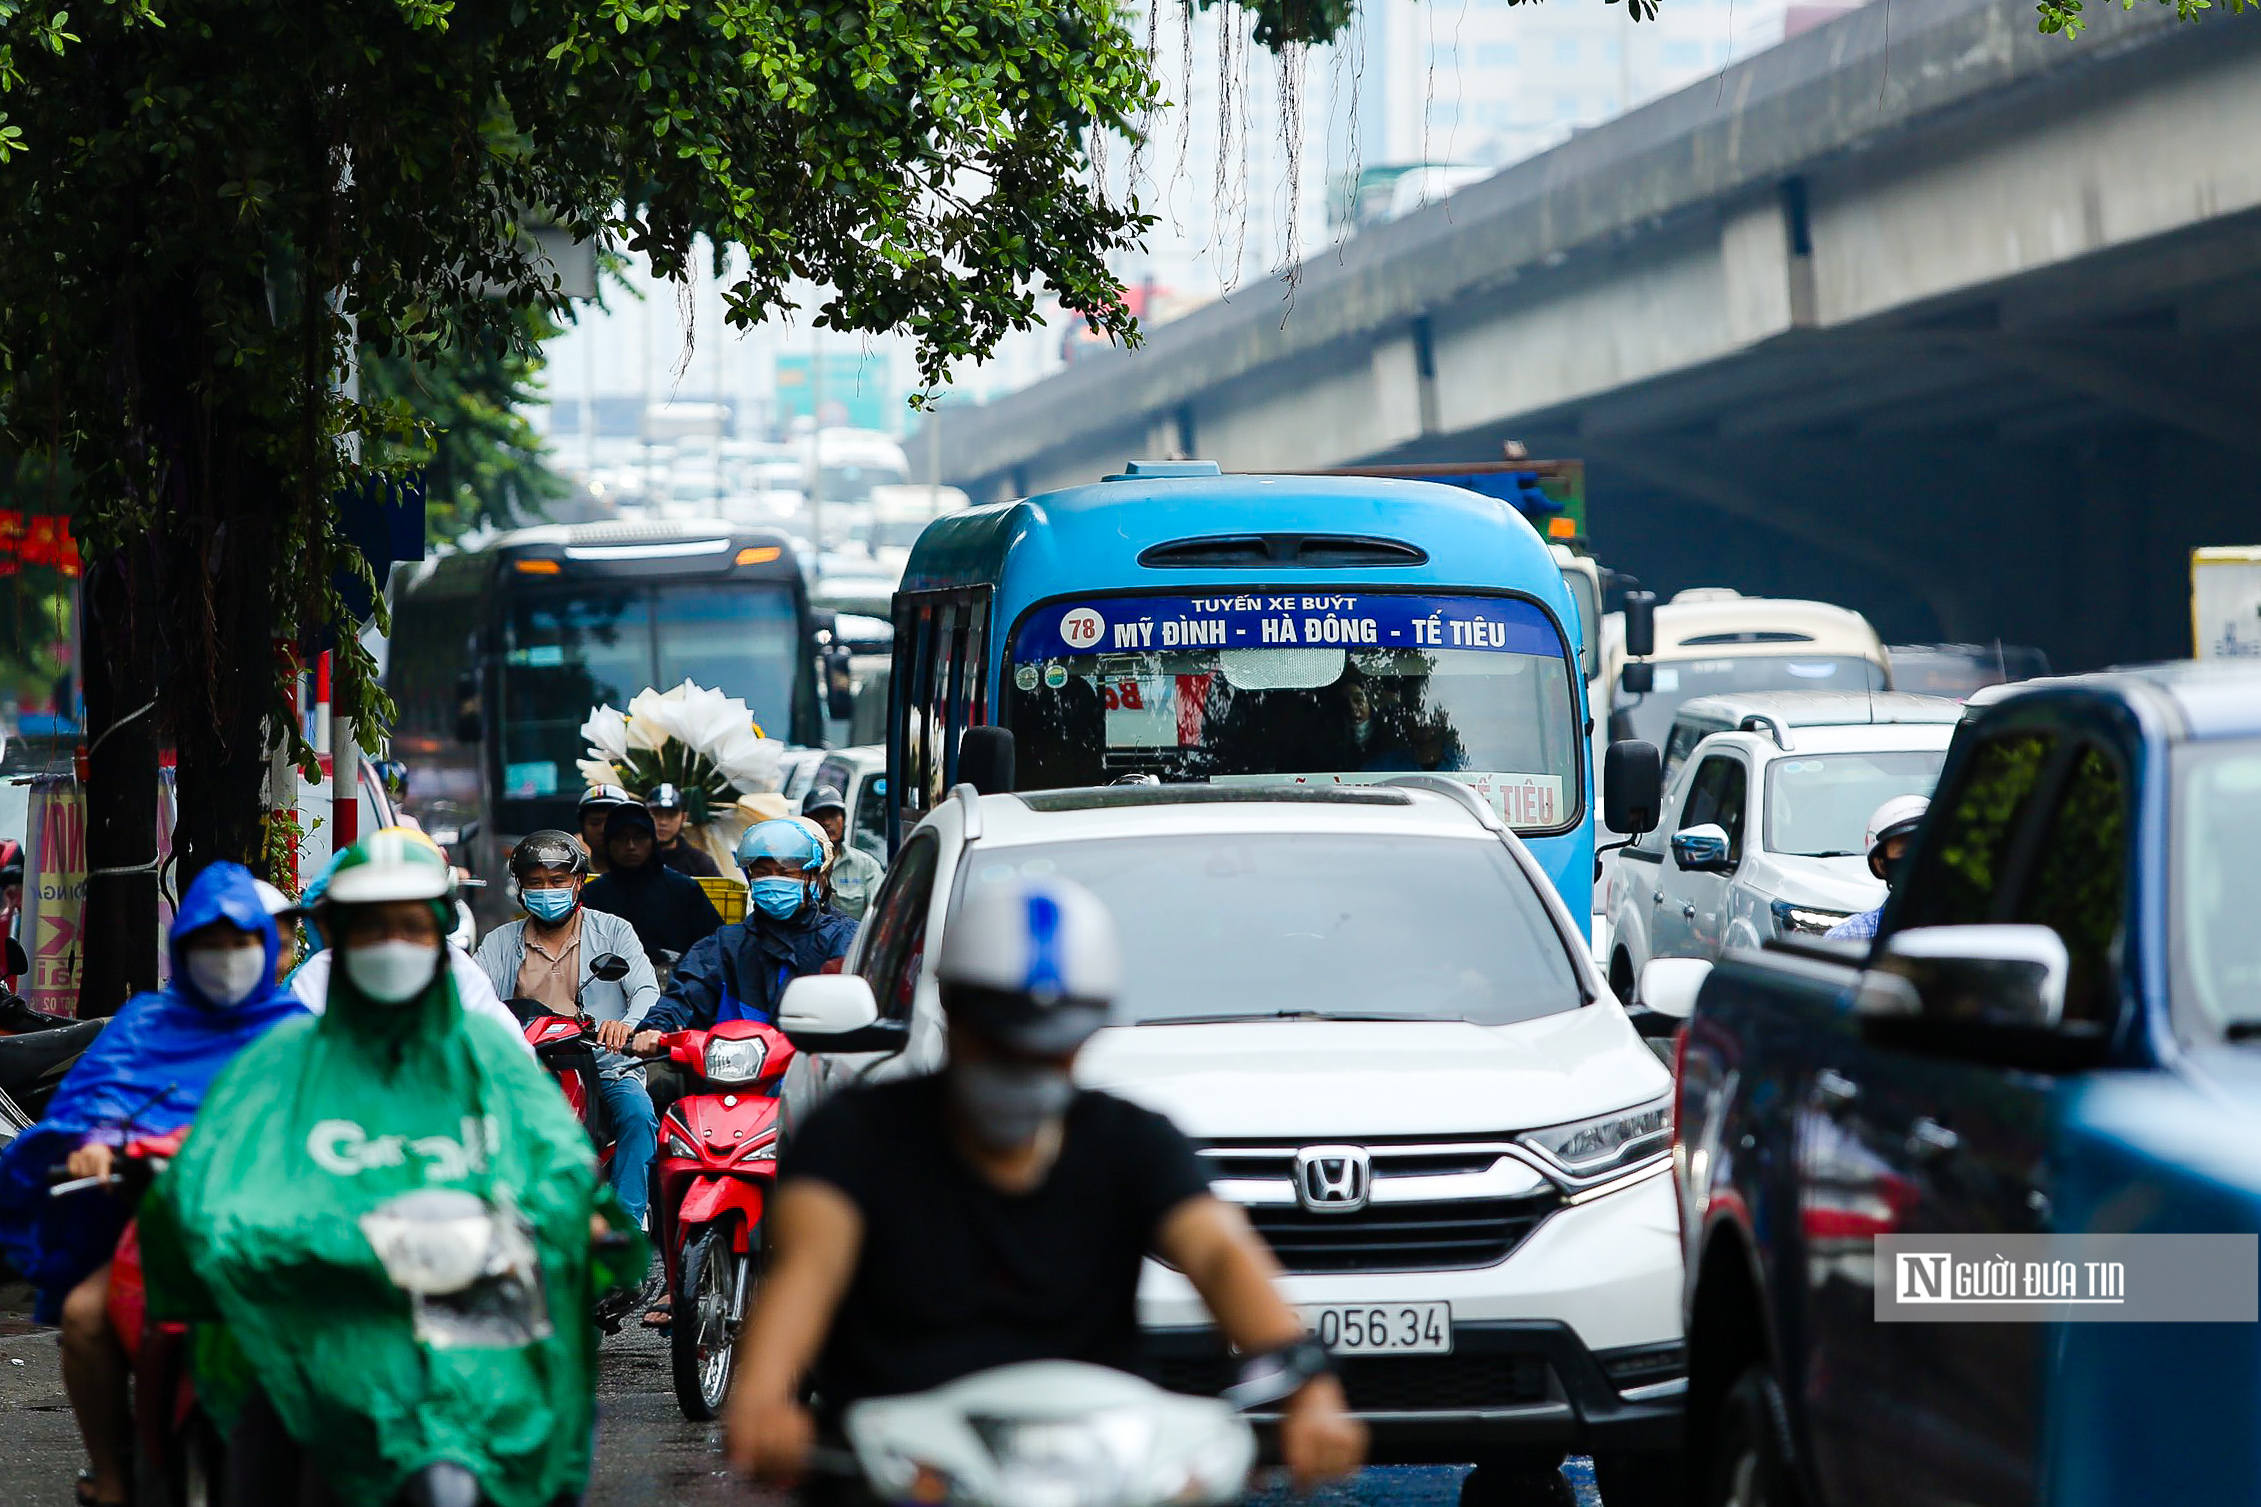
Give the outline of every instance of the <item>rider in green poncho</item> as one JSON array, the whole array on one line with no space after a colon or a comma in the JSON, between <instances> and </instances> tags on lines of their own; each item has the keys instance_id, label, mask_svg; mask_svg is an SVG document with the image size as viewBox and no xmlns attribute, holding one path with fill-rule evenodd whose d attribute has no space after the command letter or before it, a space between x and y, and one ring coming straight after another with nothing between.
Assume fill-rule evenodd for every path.
<instances>
[{"instance_id":1,"label":"rider in green poncho","mask_svg":"<svg viewBox=\"0 0 2261 1507\"><path fill-rule=\"evenodd\" d=\"M398 828L365 839L331 877L322 927L341 950L323 1016L286 1023L244 1053L210 1089L183 1151L144 1203L142 1237L152 1314L221 1322L237 1363L200 1368L208 1404L280 1423L343 1504L384 1507L417 1472L445 1462L468 1469L494 1507L541 1507L579 1492L589 1469L596 1334L588 1312L599 1283L640 1281L646 1252L639 1235L614 1256L591 1256L595 1234L629 1227L598 1178L590 1142L554 1084L500 1025L462 1012L443 960L452 877L437 849Z\"/></svg>"}]
</instances>

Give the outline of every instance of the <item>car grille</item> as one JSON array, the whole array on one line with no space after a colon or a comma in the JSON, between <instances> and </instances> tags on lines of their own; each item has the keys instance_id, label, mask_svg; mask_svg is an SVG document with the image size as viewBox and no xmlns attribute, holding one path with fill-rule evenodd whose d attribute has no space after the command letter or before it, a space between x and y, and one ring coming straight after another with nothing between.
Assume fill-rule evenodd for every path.
<instances>
[{"instance_id":1,"label":"car grille","mask_svg":"<svg viewBox=\"0 0 2261 1507\"><path fill-rule=\"evenodd\" d=\"M1374 1205L1350 1215L1312 1213L1299 1207L1250 1207L1247 1213L1286 1271L1294 1273L1463 1269L1493 1265L1511 1253L1552 1208L1552 1198L1537 1199Z\"/></svg>"},{"instance_id":2,"label":"car grille","mask_svg":"<svg viewBox=\"0 0 2261 1507\"><path fill-rule=\"evenodd\" d=\"M1218 1193L1239 1202L1286 1272L1304 1274L1471 1269L1505 1260L1560 1202L1558 1190L1501 1143L1380 1143L1363 1146L1371 1168L1370 1201L1352 1213L1305 1207L1294 1194L1295 1147L1211 1144L1201 1151Z\"/></svg>"},{"instance_id":3,"label":"car grille","mask_svg":"<svg viewBox=\"0 0 2261 1507\"><path fill-rule=\"evenodd\" d=\"M1478 1354L1336 1357L1336 1368L1354 1412L1465 1412L1544 1402L1549 1397L1547 1365L1538 1355ZM1234 1362L1223 1356L1177 1356L1158 1361L1153 1367L1155 1379L1170 1391L1215 1397L1238 1378Z\"/></svg>"}]
</instances>

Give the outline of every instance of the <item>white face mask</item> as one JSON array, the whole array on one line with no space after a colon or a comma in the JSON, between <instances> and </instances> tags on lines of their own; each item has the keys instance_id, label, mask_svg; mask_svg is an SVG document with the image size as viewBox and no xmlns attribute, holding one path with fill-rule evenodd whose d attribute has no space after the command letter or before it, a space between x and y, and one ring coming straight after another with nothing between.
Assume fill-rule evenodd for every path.
<instances>
[{"instance_id":1,"label":"white face mask","mask_svg":"<svg viewBox=\"0 0 2261 1507\"><path fill-rule=\"evenodd\" d=\"M359 990L377 1002L396 1005L408 1003L430 985L437 973L440 951L435 945L396 940L344 949L343 961L348 977Z\"/></svg>"},{"instance_id":2,"label":"white face mask","mask_svg":"<svg viewBox=\"0 0 2261 1507\"><path fill-rule=\"evenodd\" d=\"M254 992L267 967L264 947L248 948L212 948L192 949L186 953L184 963L187 980L199 994L216 1007L234 1007Z\"/></svg>"}]
</instances>

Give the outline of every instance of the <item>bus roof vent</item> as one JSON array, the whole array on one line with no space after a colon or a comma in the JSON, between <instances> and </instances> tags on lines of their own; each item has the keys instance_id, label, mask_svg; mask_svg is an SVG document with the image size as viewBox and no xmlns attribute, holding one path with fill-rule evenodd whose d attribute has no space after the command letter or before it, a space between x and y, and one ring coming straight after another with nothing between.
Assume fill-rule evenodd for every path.
<instances>
[{"instance_id":1,"label":"bus roof vent","mask_svg":"<svg viewBox=\"0 0 2261 1507\"><path fill-rule=\"evenodd\" d=\"M1132 460L1127 462L1123 472L1104 476L1103 481L1112 482L1154 479L1218 477L1222 474L1219 462L1199 460Z\"/></svg>"},{"instance_id":2,"label":"bus roof vent","mask_svg":"<svg viewBox=\"0 0 2261 1507\"><path fill-rule=\"evenodd\" d=\"M1369 536L1265 533L1201 537L1154 545L1141 552L1138 563L1149 568L1223 569L1271 567L1340 568L1417 566L1428 562L1427 552L1403 541Z\"/></svg>"}]
</instances>

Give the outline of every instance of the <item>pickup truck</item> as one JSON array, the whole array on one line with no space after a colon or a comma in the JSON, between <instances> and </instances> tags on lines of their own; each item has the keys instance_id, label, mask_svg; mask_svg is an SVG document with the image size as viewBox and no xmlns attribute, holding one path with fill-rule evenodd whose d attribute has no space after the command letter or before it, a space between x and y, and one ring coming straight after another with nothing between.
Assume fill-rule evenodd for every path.
<instances>
[{"instance_id":1,"label":"pickup truck","mask_svg":"<svg viewBox=\"0 0 2261 1507\"><path fill-rule=\"evenodd\" d=\"M1688 1019L1677 1046L1675 1178L1684 1246L1691 1501L1740 1507L1852 1507L2261 1501L2261 1327L2248 1323L1880 1323L1875 1319L1878 1236L2076 1232L2249 1233L2261 1223L2261 669L2181 665L2058 680L2004 697L1962 727L1873 945L1790 936L1718 963L1662 959L1639 979L1648 1008Z\"/></svg>"}]
</instances>

